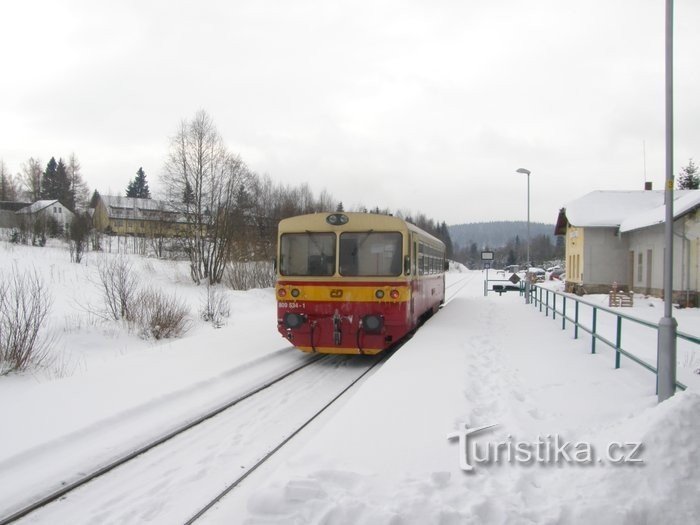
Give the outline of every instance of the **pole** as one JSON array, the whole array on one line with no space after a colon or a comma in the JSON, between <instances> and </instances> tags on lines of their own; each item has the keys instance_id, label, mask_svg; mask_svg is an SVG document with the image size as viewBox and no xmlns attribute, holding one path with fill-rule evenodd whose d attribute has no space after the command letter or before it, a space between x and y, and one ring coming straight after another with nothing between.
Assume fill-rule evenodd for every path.
<instances>
[{"instance_id":1,"label":"pole","mask_svg":"<svg viewBox=\"0 0 700 525\"><path fill-rule=\"evenodd\" d=\"M677 321L672 317L673 279L673 186L674 182L673 169L673 0L666 0L665 39L665 106L666 176L665 199L665 241L664 264L664 316L659 322L657 356L657 393L659 403L674 395L676 386L676 343Z\"/></svg>"},{"instance_id":2,"label":"pole","mask_svg":"<svg viewBox=\"0 0 700 525\"><path fill-rule=\"evenodd\" d=\"M527 238L527 262L528 268L531 264L530 259L530 173L528 170L527 175Z\"/></svg>"}]
</instances>

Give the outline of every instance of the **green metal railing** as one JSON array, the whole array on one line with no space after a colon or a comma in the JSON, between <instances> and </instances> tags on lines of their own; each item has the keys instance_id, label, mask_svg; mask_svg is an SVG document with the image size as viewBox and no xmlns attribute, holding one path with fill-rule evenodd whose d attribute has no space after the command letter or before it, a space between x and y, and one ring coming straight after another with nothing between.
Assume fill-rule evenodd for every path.
<instances>
[{"instance_id":1,"label":"green metal railing","mask_svg":"<svg viewBox=\"0 0 700 525\"><path fill-rule=\"evenodd\" d=\"M591 353L596 353L596 343L599 341L611 347L615 352L615 368L620 368L622 355L657 375L657 368L622 347L622 319L626 320L658 331L658 324L637 318L606 307L601 306L570 295L545 288L539 285L534 285L530 290L531 300L530 302L548 317L551 313L552 319L556 320L558 315L561 321L561 329L565 331L567 321L574 325L574 339L578 339L580 329L591 335ZM615 342L598 333L598 315L600 311L616 317ZM586 326L581 322L580 305L586 305L592 309L592 313L590 326ZM700 337L678 331L677 338L700 345ZM675 385L683 391L688 387L677 380ZM573 318L567 311L567 305L571 306L573 302Z\"/></svg>"}]
</instances>

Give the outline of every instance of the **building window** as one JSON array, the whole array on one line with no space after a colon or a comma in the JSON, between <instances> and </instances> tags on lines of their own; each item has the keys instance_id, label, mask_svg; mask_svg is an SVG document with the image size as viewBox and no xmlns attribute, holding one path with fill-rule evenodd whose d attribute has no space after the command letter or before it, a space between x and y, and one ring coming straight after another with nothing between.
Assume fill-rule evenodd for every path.
<instances>
[{"instance_id":1,"label":"building window","mask_svg":"<svg viewBox=\"0 0 700 525\"><path fill-rule=\"evenodd\" d=\"M643 255L641 252L638 254L637 273L637 281L641 283L642 282L643 262Z\"/></svg>"}]
</instances>

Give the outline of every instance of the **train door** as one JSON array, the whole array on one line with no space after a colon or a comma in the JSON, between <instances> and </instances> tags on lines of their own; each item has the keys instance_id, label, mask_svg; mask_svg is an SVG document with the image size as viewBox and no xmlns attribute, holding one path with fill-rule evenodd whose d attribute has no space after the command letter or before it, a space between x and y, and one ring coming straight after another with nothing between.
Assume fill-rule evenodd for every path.
<instances>
[{"instance_id":1,"label":"train door","mask_svg":"<svg viewBox=\"0 0 700 525\"><path fill-rule=\"evenodd\" d=\"M412 288L411 293L410 310L411 318L415 317L414 316L415 305L414 304L415 288L418 283L418 270L417 266L418 252L418 243L413 233L411 233L410 238L410 250L412 251L411 260Z\"/></svg>"}]
</instances>

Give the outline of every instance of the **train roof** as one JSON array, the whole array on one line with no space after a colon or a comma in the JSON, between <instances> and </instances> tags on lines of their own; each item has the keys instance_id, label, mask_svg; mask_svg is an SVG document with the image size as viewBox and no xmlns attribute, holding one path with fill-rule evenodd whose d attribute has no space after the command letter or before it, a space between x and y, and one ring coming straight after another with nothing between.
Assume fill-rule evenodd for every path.
<instances>
[{"instance_id":1,"label":"train roof","mask_svg":"<svg viewBox=\"0 0 700 525\"><path fill-rule=\"evenodd\" d=\"M318 231L333 231L342 229L344 231L366 231L370 229L381 230L391 230L396 229L413 231L439 244L444 244L441 240L399 217L389 215L354 212L319 212L311 214L301 215L281 220L279 224L280 231L292 230L296 227ZM333 225L326 220L331 216L345 216L348 220L344 225Z\"/></svg>"}]
</instances>

